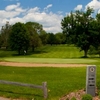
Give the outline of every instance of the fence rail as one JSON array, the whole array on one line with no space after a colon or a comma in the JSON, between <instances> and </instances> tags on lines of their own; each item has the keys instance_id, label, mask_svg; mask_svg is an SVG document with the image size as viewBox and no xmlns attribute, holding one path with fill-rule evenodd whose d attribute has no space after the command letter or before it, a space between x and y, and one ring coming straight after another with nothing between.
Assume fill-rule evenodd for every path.
<instances>
[{"instance_id":1,"label":"fence rail","mask_svg":"<svg viewBox=\"0 0 100 100\"><path fill-rule=\"evenodd\" d=\"M42 85L39 85L29 84L17 82L8 81L2 80L0 80L0 84L6 84L11 85L22 86L32 88L36 88L44 90L43 91L44 98L46 99L48 95L47 86L47 82L43 82Z\"/></svg>"}]
</instances>

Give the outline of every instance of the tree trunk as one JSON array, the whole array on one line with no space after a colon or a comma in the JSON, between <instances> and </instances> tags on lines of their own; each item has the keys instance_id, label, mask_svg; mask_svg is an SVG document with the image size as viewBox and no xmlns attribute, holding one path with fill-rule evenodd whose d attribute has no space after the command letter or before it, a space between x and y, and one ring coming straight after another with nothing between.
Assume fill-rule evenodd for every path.
<instances>
[{"instance_id":1,"label":"tree trunk","mask_svg":"<svg viewBox=\"0 0 100 100\"><path fill-rule=\"evenodd\" d=\"M33 45L32 48L32 52L34 52L35 47Z\"/></svg>"},{"instance_id":2,"label":"tree trunk","mask_svg":"<svg viewBox=\"0 0 100 100\"><path fill-rule=\"evenodd\" d=\"M20 55L20 50L21 52L20 48L18 51L18 55Z\"/></svg>"},{"instance_id":3,"label":"tree trunk","mask_svg":"<svg viewBox=\"0 0 100 100\"><path fill-rule=\"evenodd\" d=\"M86 50L88 49L84 50L84 58L88 58L87 57L88 50Z\"/></svg>"}]
</instances>

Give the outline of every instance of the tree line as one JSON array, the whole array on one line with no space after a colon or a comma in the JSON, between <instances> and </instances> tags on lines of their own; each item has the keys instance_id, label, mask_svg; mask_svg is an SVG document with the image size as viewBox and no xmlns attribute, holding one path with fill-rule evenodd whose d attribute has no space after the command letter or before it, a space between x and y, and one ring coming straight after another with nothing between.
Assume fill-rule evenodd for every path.
<instances>
[{"instance_id":1,"label":"tree line","mask_svg":"<svg viewBox=\"0 0 100 100\"><path fill-rule=\"evenodd\" d=\"M82 51L83 49L84 53L84 57L87 57L88 52L98 54L100 55L100 13L97 13L95 16L94 13L93 9L88 7L86 11L81 10L79 11L72 12L67 16L63 18L61 22L63 33L66 35L67 43L73 44L77 47L81 49L79 50Z\"/></svg>"},{"instance_id":2,"label":"tree line","mask_svg":"<svg viewBox=\"0 0 100 100\"><path fill-rule=\"evenodd\" d=\"M17 51L19 55L22 54L26 53L30 51L32 51L33 52L35 48L39 47L43 45L50 44L50 45L57 44L55 45L59 44L63 44L67 41L65 41L65 35L64 37L63 33L60 32L55 34L51 33L47 33L44 29L43 31L43 26L40 24L36 22L28 22L24 24L25 23L18 22L13 25L10 25L9 22L5 22L7 23L1 28L0 41L0 46L1 48L5 48L6 50L10 49L11 50Z\"/></svg>"},{"instance_id":3,"label":"tree line","mask_svg":"<svg viewBox=\"0 0 100 100\"><path fill-rule=\"evenodd\" d=\"M73 44L77 47L80 48L80 51L84 51L84 58L85 56L86 58L89 51L91 55L92 53L96 54L99 54L100 56L100 13L97 13L95 16L93 15L94 13L93 9L89 8L88 7L86 11L81 10L79 11L70 12L70 14L66 16L62 19L61 24L62 32L56 33L57 34L52 33L48 33L44 30L42 25L36 22L30 22L24 23L18 22L13 25L10 25L8 21L1 29L0 40L0 46L1 48L4 47L7 49L14 50L18 52L18 54L24 54L24 50L27 53L29 50L34 51L35 48L43 45L50 44L50 45L57 44Z\"/></svg>"}]
</instances>

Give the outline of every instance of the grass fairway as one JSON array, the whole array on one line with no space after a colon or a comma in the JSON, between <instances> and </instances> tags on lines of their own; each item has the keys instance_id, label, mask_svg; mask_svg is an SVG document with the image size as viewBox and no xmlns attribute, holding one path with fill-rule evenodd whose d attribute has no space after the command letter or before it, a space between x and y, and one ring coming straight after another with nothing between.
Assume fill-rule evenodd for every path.
<instances>
[{"instance_id":1,"label":"grass fairway","mask_svg":"<svg viewBox=\"0 0 100 100\"><path fill-rule=\"evenodd\" d=\"M13 67L8 67L0 66L0 78L1 80L5 80L17 82L28 83L40 85L44 82L46 81L47 82L48 90L48 99L46 100L59 100L59 98L68 93L72 91L74 91L85 88L86 78L86 69L85 67L77 68L48 68L44 67L36 68L27 68L19 67L21 68ZM25 87L16 86L8 85L4 85L0 84L0 93L1 97L2 95L7 97L18 98L23 98L23 99L27 98L27 100L32 100L33 97L36 100L44 100L43 97L43 92L41 90L37 89L32 89ZM99 77L100 75L100 67L96 66L98 67L97 74L97 83L99 83L100 81Z\"/></svg>"},{"instance_id":2,"label":"grass fairway","mask_svg":"<svg viewBox=\"0 0 100 100\"><path fill-rule=\"evenodd\" d=\"M18 82L34 84L41 85L45 80L47 83L49 92L48 93L48 99L46 100L59 100L59 98L68 93L72 91L74 91L85 88L86 78L86 67L76 68L77 67L65 68L58 68L42 67L34 68L14 67L10 67L0 66L0 80L5 80ZM4 61L23 62L27 62L32 63L30 62L37 63L78 63L76 64L80 63L94 65L98 66L97 67L97 81L96 83L100 82L100 78L99 80L100 74L100 59L98 58L80 58L83 56L83 52L79 52L79 49L75 48L77 47L66 45L59 45L57 46L44 46L40 48L37 48L33 54L29 55L19 56L15 56L16 52L0 51L0 60ZM43 100L43 94L41 90L15 86L7 85L1 85L0 83L0 95L3 96L14 98L27 98L28 100L32 100L33 97L34 99L35 100Z\"/></svg>"},{"instance_id":3,"label":"grass fairway","mask_svg":"<svg viewBox=\"0 0 100 100\"><path fill-rule=\"evenodd\" d=\"M16 52L1 51L2 56L1 54L0 56L1 56L0 60L10 61L17 62L23 62L38 63L81 63L85 64L83 63L88 64L93 63L97 61L96 59L90 59L80 58L84 55L82 51L81 53L78 48L77 48L72 45L71 46L69 45L52 45L54 46L46 45L48 46L44 46L40 48L35 49L34 53L30 55L18 56L15 55Z\"/></svg>"},{"instance_id":4,"label":"grass fairway","mask_svg":"<svg viewBox=\"0 0 100 100\"><path fill-rule=\"evenodd\" d=\"M12 57L10 58L4 58L5 61L16 62L22 62L35 63L56 63L69 64L69 63L72 64L88 64L93 63L98 61L95 59L68 59L54 58L36 58L22 57Z\"/></svg>"},{"instance_id":5,"label":"grass fairway","mask_svg":"<svg viewBox=\"0 0 100 100\"><path fill-rule=\"evenodd\" d=\"M35 49L34 53L29 55L25 55L28 57L37 58L65 58L63 59L70 58L79 58L83 56L83 52L80 52L80 50L72 45L71 46L69 45L55 45L49 46L51 45L45 45L47 46L43 46ZM16 56L17 52L12 51L14 52L8 51L2 51L1 49L0 53L0 57L11 57Z\"/></svg>"},{"instance_id":6,"label":"grass fairway","mask_svg":"<svg viewBox=\"0 0 100 100\"><path fill-rule=\"evenodd\" d=\"M79 58L83 56L83 52L80 52L80 50L74 46L72 45L51 45L53 46L48 45L46 46L44 46L40 48L37 48L33 55L31 55L32 57L39 58Z\"/></svg>"},{"instance_id":7,"label":"grass fairway","mask_svg":"<svg viewBox=\"0 0 100 100\"><path fill-rule=\"evenodd\" d=\"M42 82L46 81L48 86L49 91L48 100L59 100L59 98L65 94L70 92L73 91L80 89L85 88L85 69L84 67L80 68L76 69L78 68L26 68L8 67L4 68L6 67L1 66L0 69L0 79L4 80L15 81L25 83L37 84L41 85L42 83ZM35 98L35 100L43 100L43 94L41 90L27 88L15 86L7 85L1 85L0 83L0 95L5 95L6 97L21 98L27 98L28 100L32 100L32 98Z\"/></svg>"}]
</instances>

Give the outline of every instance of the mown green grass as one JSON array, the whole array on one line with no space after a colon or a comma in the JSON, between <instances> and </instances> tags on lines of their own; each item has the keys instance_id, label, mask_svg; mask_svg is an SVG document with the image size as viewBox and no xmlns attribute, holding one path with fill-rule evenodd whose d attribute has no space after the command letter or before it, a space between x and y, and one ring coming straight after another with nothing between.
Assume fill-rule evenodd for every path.
<instances>
[{"instance_id":1,"label":"mown green grass","mask_svg":"<svg viewBox=\"0 0 100 100\"><path fill-rule=\"evenodd\" d=\"M29 68L19 67L21 68L13 67L8 67L0 66L0 80L5 80L17 82L33 84L40 85L42 85L42 82L47 82L48 92L48 99L46 100L59 100L59 98L68 93L74 91L85 88L86 78L86 67L76 68L48 68L44 67L34 68ZM22 98L26 99L27 98L28 100L32 100L32 98L35 98L35 100L44 100L43 95L43 94L42 90L37 89L33 89L25 87L16 86L8 85L4 85L0 84L0 95L12 98ZM100 77L100 68L98 65L97 68L97 83L100 82L99 75Z\"/></svg>"},{"instance_id":2,"label":"mown green grass","mask_svg":"<svg viewBox=\"0 0 100 100\"><path fill-rule=\"evenodd\" d=\"M49 46L51 45L47 45L40 48L37 48L35 52L33 52L35 53L31 55L32 57L43 58L79 58L83 56L83 52L80 52L80 50L74 46L72 45L55 45Z\"/></svg>"},{"instance_id":3,"label":"mown green grass","mask_svg":"<svg viewBox=\"0 0 100 100\"><path fill-rule=\"evenodd\" d=\"M74 63L79 64L88 64L93 63L99 61L96 59L81 59L83 58L79 59L68 59L54 58L36 58L22 57L12 57L10 58L6 58L2 59L5 61L16 62L22 62L35 63L56 63L69 64L69 63L72 64L76 64Z\"/></svg>"},{"instance_id":4,"label":"mown green grass","mask_svg":"<svg viewBox=\"0 0 100 100\"><path fill-rule=\"evenodd\" d=\"M55 45L49 46L51 45L45 45L47 46L43 46L39 48L36 48L33 54L29 55L20 56L16 56L16 52L6 51L0 51L2 55L0 59L1 60L9 61L20 62L26 62L41 63L87 63L96 62L96 60L94 59L88 59L80 58L84 55L82 51L81 53L78 48L77 48L72 45Z\"/></svg>"},{"instance_id":5,"label":"mown green grass","mask_svg":"<svg viewBox=\"0 0 100 100\"><path fill-rule=\"evenodd\" d=\"M48 96L48 100L59 100L59 98L65 94L70 92L73 91L80 89L85 88L85 72L86 68L85 67L79 68L47 68L23 68L11 67L7 67L1 66L0 69L0 79L3 80L13 81L17 82L28 83L41 85L42 83L46 81L47 83L48 89L49 91ZM0 95L3 95L8 97L17 98L26 98L30 100L33 98L35 98L35 100L43 100L43 94L41 90L25 88L26 87L22 87L7 85L1 85L0 83Z\"/></svg>"},{"instance_id":6,"label":"mown green grass","mask_svg":"<svg viewBox=\"0 0 100 100\"><path fill-rule=\"evenodd\" d=\"M28 55L26 55L27 57L42 58L79 58L83 56L83 52L79 52L81 51L76 47L72 45L51 45L53 46L49 45L45 45L47 46L43 46L35 49L35 51L31 54L28 53ZM6 51L0 50L0 57L7 57L18 56L17 53L18 52Z\"/></svg>"},{"instance_id":7,"label":"mown green grass","mask_svg":"<svg viewBox=\"0 0 100 100\"><path fill-rule=\"evenodd\" d=\"M5 80L18 82L34 84L41 85L45 80L47 83L49 92L48 93L48 100L59 100L59 98L68 93L72 91L75 91L80 89L85 88L86 78L86 66L84 66L80 68L50 68L44 67L34 68L14 67L10 67L0 66L0 80ZM96 65L97 67L97 81L96 83L100 82L100 78L99 80L100 74L100 59L98 58L80 58L83 56L83 52L79 52L79 49L73 46L66 45L50 46L47 45L40 48L37 48L33 54L21 56L16 56L16 52L6 51L0 51L0 60L7 61L22 62L26 62L45 63L80 63L92 65ZM43 94L41 90L15 86L7 85L1 85L0 83L0 95L3 96L14 98L27 98L28 100L32 100L33 97L36 100L43 100Z\"/></svg>"}]
</instances>

